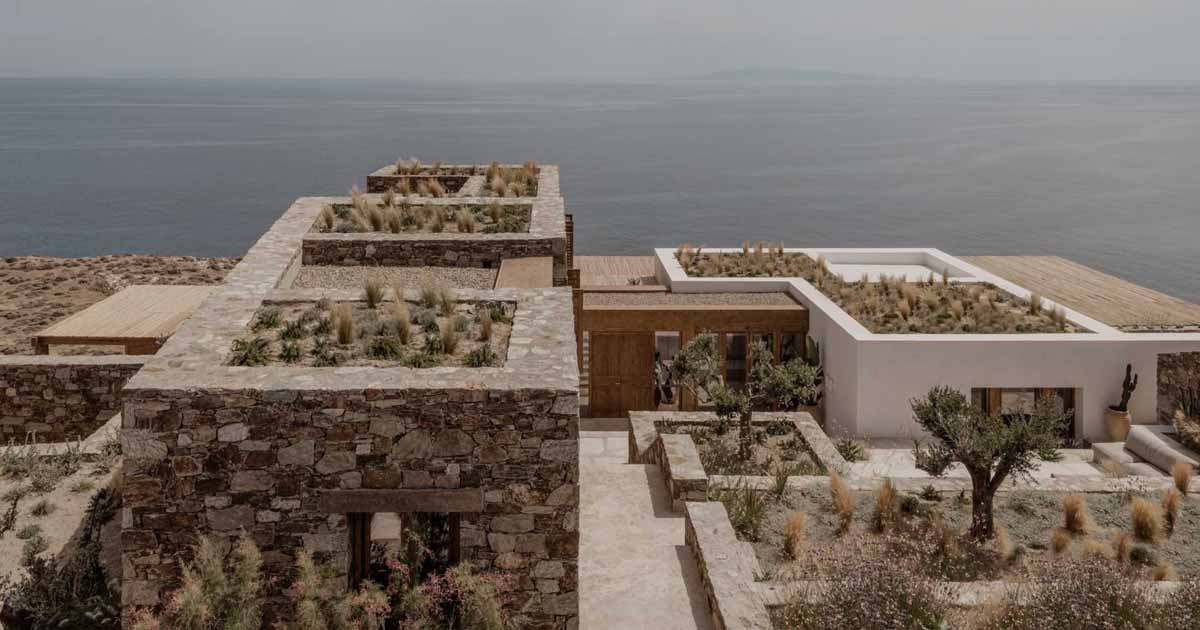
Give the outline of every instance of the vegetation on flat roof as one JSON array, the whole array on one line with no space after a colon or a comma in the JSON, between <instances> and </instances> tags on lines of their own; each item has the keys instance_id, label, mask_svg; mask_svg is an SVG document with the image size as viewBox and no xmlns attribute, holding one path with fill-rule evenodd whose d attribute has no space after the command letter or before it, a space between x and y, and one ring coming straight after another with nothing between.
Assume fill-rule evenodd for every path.
<instances>
[{"instance_id":1,"label":"vegetation on flat roof","mask_svg":"<svg viewBox=\"0 0 1200 630\"><path fill-rule=\"evenodd\" d=\"M932 275L919 283L883 275L875 283L864 278L850 283L830 271L824 258L815 259L803 253L785 252L783 246L745 242L740 253L707 252L689 245L683 245L676 249L676 258L690 277L794 277L806 280L872 332L882 334L957 334L1071 333L1084 331L1069 322L1062 308L1046 309L1036 293L1026 300L988 283L954 283L944 276L940 281Z\"/></svg>"}]
</instances>

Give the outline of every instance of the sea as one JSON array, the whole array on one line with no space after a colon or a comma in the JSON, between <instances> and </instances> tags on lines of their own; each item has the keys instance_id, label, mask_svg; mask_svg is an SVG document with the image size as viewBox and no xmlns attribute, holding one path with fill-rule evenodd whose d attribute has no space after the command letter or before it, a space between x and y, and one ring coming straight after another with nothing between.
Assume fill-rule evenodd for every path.
<instances>
[{"instance_id":1,"label":"sea","mask_svg":"<svg viewBox=\"0 0 1200 630\"><path fill-rule=\"evenodd\" d=\"M649 254L652 248L679 245L735 246L746 240L767 240L791 246L929 246L957 254L1057 254L1188 300L1200 302L1200 84L1038 83L958 83L891 81L799 82L683 80L601 84L418 83L346 80L0 79L0 257L23 255L87 256L125 252L214 256L241 255L298 196L344 194L374 169L400 158L482 163L493 161L558 163L568 211L576 216L577 254Z\"/></svg>"}]
</instances>

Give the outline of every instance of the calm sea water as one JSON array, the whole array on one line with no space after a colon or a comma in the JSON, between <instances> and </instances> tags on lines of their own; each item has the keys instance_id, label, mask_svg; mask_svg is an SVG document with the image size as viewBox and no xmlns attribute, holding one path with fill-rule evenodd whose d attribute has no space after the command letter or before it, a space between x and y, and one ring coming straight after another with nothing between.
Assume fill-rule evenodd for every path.
<instances>
[{"instance_id":1,"label":"calm sea water","mask_svg":"<svg viewBox=\"0 0 1200 630\"><path fill-rule=\"evenodd\" d=\"M751 84L704 82L626 85L443 85L333 81L0 81L0 255L41 254L76 256L121 252L210 255L241 255L298 195L343 193L376 167L403 156L466 162L535 160L560 163L567 208L576 215L579 254L636 254L685 241L716 246L752 239L782 240L790 246L935 246L954 253L1058 254L1194 301L1200 295L1200 85Z\"/></svg>"}]
</instances>

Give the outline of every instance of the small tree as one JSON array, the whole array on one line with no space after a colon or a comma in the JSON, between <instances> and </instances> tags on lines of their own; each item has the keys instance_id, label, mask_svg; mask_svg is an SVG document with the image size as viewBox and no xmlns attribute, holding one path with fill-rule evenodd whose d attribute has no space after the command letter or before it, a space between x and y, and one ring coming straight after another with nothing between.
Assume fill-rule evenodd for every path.
<instances>
[{"instance_id":1,"label":"small tree","mask_svg":"<svg viewBox=\"0 0 1200 630\"><path fill-rule=\"evenodd\" d=\"M953 463L962 462L972 480L972 524L968 535L975 540L986 540L994 536L993 502L995 494L1009 475L1029 474L1036 466L1038 460L1052 458L1057 448L1060 432L1072 414L1058 411L1053 401L1048 399L1039 401L1032 415L1019 412L987 414L978 409L959 391L940 386L932 388L926 397L912 400L913 417L933 438L932 442L915 444L913 453L918 468L936 477L943 475Z\"/></svg>"},{"instance_id":2,"label":"small tree","mask_svg":"<svg viewBox=\"0 0 1200 630\"><path fill-rule=\"evenodd\" d=\"M750 358L752 366L744 389L733 389L721 381L721 365L714 335L704 334L694 338L675 355L671 368L672 377L698 399L705 399L713 405L716 414L722 423L730 423L736 416L739 420L739 456L745 460L750 460L753 441L751 415L753 409L772 406L788 409L819 402L822 374L820 366L809 360L798 358L781 365L777 363L771 350L760 340L750 346Z\"/></svg>"}]
</instances>

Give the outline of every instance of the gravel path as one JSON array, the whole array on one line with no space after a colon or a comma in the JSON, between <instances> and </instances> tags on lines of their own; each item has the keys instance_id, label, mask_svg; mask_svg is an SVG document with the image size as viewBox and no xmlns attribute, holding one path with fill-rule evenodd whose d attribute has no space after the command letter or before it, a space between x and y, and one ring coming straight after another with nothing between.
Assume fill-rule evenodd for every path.
<instances>
[{"instance_id":1,"label":"gravel path","mask_svg":"<svg viewBox=\"0 0 1200 630\"><path fill-rule=\"evenodd\" d=\"M390 286L396 284L406 287L418 287L427 283L442 284L457 288L482 289L493 289L498 271L494 269L448 267L383 267L361 266L303 266L292 287L296 289L315 288L330 288L349 289L360 288L369 280L376 280Z\"/></svg>"},{"instance_id":2,"label":"gravel path","mask_svg":"<svg viewBox=\"0 0 1200 630\"><path fill-rule=\"evenodd\" d=\"M636 293L586 293L583 302L588 306L622 305L796 305L795 301L785 293L668 293L654 292Z\"/></svg>"}]
</instances>

